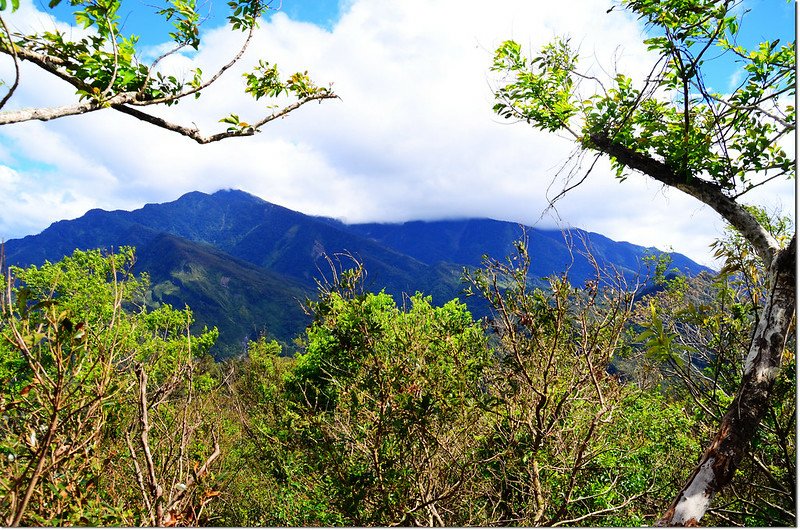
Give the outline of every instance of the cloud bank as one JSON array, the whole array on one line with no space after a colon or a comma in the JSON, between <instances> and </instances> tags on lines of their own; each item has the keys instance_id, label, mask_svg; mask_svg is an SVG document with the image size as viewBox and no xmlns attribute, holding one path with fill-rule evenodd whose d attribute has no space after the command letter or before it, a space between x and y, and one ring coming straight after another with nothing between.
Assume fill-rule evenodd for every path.
<instances>
[{"instance_id":1,"label":"cloud bank","mask_svg":"<svg viewBox=\"0 0 800 530\"><path fill-rule=\"evenodd\" d=\"M635 78L647 71L650 61L642 45L642 26L631 16L595 0L537 3L521 0L501 0L483 4L446 0L355 0L341 4L342 14L328 29L278 13L263 23L239 71L232 71L196 102L186 102L164 111L170 118L209 129L223 127L216 121L233 111L246 120L263 112L263 105L243 95L242 73L261 57L280 65L284 73L307 69L318 85L330 82L341 99L306 106L284 119L267 125L261 135L204 146L109 111L49 122L13 125L0 129L0 190L7 204L0 212L0 237L7 239L38 232L57 219L77 217L92 207L134 209L148 202L166 202L194 189L209 192L222 188L239 188L291 209L355 222L472 217L488 217L546 227L559 223L598 232L614 239L679 251L702 263L712 264L708 246L725 225L714 213L691 199L636 175L619 184L602 160L585 183L558 202L557 211L543 216L548 196L555 196L566 171L559 172L575 150L569 140L503 121L493 114L490 67L493 49L511 37L533 52L555 36L570 35L581 51L584 65L612 65ZM181 73L200 66L207 72L224 63L240 44L241 35L222 28L207 30L202 48L192 56L174 56L166 67ZM72 90L26 67L18 106L61 104L71 99ZM791 211L794 198L793 183L774 182L750 200ZM5 79L10 66L2 62L0 73ZM27 17L41 16L27 4Z\"/></svg>"}]
</instances>

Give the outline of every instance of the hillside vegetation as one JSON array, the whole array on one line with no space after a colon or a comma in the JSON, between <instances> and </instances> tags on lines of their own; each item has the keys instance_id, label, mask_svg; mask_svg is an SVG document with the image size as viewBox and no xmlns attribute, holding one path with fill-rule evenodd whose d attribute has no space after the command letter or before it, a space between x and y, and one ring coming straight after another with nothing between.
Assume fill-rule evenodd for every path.
<instances>
[{"instance_id":1,"label":"hillside vegetation","mask_svg":"<svg viewBox=\"0 0 800 530\"><path fill-rule=\"evenodd\" d=\"M605 14L637 20L643 43L629 60L587 65L581 38L557 37L536 50L508 39L494 51L490 81L496 116L568 139L575 149L550 183L520 181L513 186L545 190L551 207L608 161L615 179L645 182L685 195L726 222L725 234L712 248L725 266L718 272L705 270L683 257L665 255L574 228L557 233L486 219L356 225L300 214L236 191L187 194L176 201L129 212L92 210L78 220L57 222L40 234L7 243L0 281L0 521L7 526L631 526L792 526L796 524L796 357L797 247L795 222L749 202L778 179L796 178L796 41L775 36L747 45L743 0L619 0ZM162 59L201 48L203 18L194 0L171 0L155 14L172 24L169 46L150 65L121 0L51 0L49 8L64 7L80 28L47 30L23 22L30 5L0 0L0 51L12 64L0 101L0 126L97 112L120 113L203 144L252 135L308 103L339 97L300 71L287 77L264 59L244 76L246 93L269 104L251 119L232 113L216 122L226 130L208 135L157 110L198 96L242 59L272 1L229 1L228 28L243 33L241 46L211 75L196 67L183 79L162 72ZM76 90L72 104L20 108L30 65ZM6 148L8 163L34 168L38 138ZM5 178L18 198L43 183L8 166ZM429 85L405 75L429 94L450 95L470 87ZM99 129L71 142L77 150L94 148ZM394 175L367 162L357 177ZM138 133L124 136L126 153L136 154ZM173 179L191 170L176 167L157 176ZM464 184L457 170L432 175ZM401 84L371 95L389 101ZM509 142L493 153L514 158ZM518 174L503 162L492 170ZM347 167L328 176L348 178ZM544 146L532 136L531 153Z\"/></svg>"},{"instance_id":2,"label":"hillside vegetation","mask_svg":"<svg viewBox=\"0 0 800 530\"><path fill-rule=\"evenodd\" d=\"M288 358L279 343L264 336L243 346L239 356L218 363L209 354L219 333L212 327L193 333L194 313L168 304L178 286L133 274L134 250L123 246L115 254L85 250L41 267L12 268L3 290L0 330L0 406L0 512L6 525L154 526L475 525L641 525L651 523L664 508L730 400L741 365L762 280L739 266L744 248L728 241L729 267L720 275L675 276L664 259L651 260L649 294L641 296L642 282L631 282L624 274L596 267L594 279L574 286L563 273L534 286L526 241L521 241L507 260L486 259L465 278L472 298L480 298L491 308L490 317L476 320L458 299L439 304L423 294L397 296L364 288L368 274L359 261L332 267L305 308L311 323L295 337L299 354ZM772 412L734 485L709 512L713 524L792 525L795 505L794 361L784 363ZM231 271L215 278L186 257L198 248L172 236L158 236L150 250L186 263L176 276L185 285L195 283L233 311L261 295L235 283L259 269L226 259L213 270ZM270 311L291 311L293 300L271 301ZM202 261L213 264L219 252L208 247ZM162 301L154 310L151 296Z\"/></svg>"}]
</instances>

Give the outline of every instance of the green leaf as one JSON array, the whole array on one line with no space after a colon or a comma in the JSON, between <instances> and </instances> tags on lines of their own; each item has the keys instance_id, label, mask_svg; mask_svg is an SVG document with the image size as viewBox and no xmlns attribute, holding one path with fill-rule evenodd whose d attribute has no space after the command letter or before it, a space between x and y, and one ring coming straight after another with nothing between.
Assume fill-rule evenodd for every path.
<instances>
[{"instance_id":1,"label":"green leaf","mask_svg":"<svg viewBox=\"0 0 800 530\"><path fill-rule=\"evenodd\" d=\"M236 125L241 121L238 115L232 114L228 116L219 120L220 123L227 123L231 124Z\"/></svg>"}]
</instances>

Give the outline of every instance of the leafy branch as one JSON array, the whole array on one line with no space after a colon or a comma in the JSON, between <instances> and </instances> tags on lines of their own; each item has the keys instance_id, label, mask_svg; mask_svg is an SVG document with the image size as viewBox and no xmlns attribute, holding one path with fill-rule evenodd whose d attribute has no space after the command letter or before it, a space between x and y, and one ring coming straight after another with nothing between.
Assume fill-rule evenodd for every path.
<instances>
[{"instance_id":1,"label":"leafy branch","mask_svg":"<svg viewBox=\"0 0 800 530\"><path fill-rule=\"evenodd\" d=\"M253 121L253 125L229 127L226 131L209 135L201 134L195 126L185 126L133 107L171 106L190 96L197 98L240 60L251 43L260 18L270 7L271 2L260 0L236 0L229 2L228 26L233 30L246 32L242 45L231 58L208 78L203 80L203 71L197 67L188 80L160 72L159 66L163 60L185 48L199 49L201 42L201 18L195 0L170 0L167 6L156 11L157 15L172 23L174 30L168 34L175 46L146 66L138 58L138 37L133 35L126 37L120 34L118 11L122 0L75 0L70 3L74 8L73 16L77 25L91 33L75 40L56 30L31 35L11 32L1 17L0 51L12 57L15 65L15 82L0 102L0 110L10 100L19 83L19 62L27 61L73 86L79 99L75 103L58 107L0 111L0 125L34 120L45 121L111 108L155 126L186 136L200 143L206 143L228 138L255 134L266 123L288 114L308 102L338 97L329 88L320 88L312 82L307 73L296 73L283 82L278 77L277 67L262 60L251 74L246 74L245 92L258 99L265 97L271 99L286 96L293 100ZM52 0L50 8L57 6L61 0ZM16 1L12 5L12 12L18 8ZM8 8L4 0L0 10Z\"/></svg>"}]
</instances>

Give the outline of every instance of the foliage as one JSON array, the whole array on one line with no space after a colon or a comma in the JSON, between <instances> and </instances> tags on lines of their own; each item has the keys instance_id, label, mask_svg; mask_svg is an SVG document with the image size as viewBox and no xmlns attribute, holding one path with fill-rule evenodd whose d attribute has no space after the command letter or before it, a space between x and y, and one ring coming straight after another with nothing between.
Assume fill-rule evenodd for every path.
<instances>
[{"instance_id":1,"label":"foliage","mask_svg":"<svg viewBox=\"0 0 800 530\"><path fill-rule=\"evenodd\" d=\"M201 518L205 505L220 494L207 481L210 468L220 456L218 427L214 419L219 403L213 398L219 385L212 360L207 352L217 338L216 329L193 337L189 330L192 322L191 311L176 311L167 306L143 315L137 340L138 346L128 370L130 390L121 401L126 413L126 421L119 426L127 451L128 469L123 468L110 477L109 488L115 489L138 485L138 492L130 491L132 508L139 524L154 526L170 526L178 524L196 524Z\"/></svg>"},{"instance_id":2,"label":"foliage","mask_svg":"<svg viewBox=\"0 0 800 530\"><path fill-rule=\"evenodd\" d=\"M401 309L388 294L358 293L359 269L345 272L337 289L321 292L319 301L312 304L315 318L307 333L306 353L300 355L286 385L300 429L298 441L311 466L323 476L332 507L347 524L452 524L451 514L464 509L464 486L476 472L475 438L482 422L479 406L484 370L491 359L481 328L473 320L463 304L452 301L438 308L420 294L405 300Z\"/></svg>"},{"instance_id":3,"label":"foliage","mask_svg":"<svg viewBox=\"0 0 800 530\"><path fill-rule=\"evenodd\" d=\"M230 450L226 453L222 468L223 480L227 485L219 504L210 506L214 522L227 526L325 526L342 525L342 520L328 508L328 497L322 478L306 463L302 453L294 449L294 415L290 413L291 402L285 398L286 382L295 365L295 359L281 355L280 344L262 338L248 344L246 358L240 362L230 361L231 366L236 368L235 376L231 382L229 400L233 414L231 418L232 429Z\"/></svg>"},{"instance_id":4,"label":"foliage","mask_svg":"<svg viewBox=\"0 0 800 530\"><path fill-rule=\"evenodd\" d=\"M633 151L662 161L685 179L704 178L735 194L740 194L780 175L794 176L794 160L782 146L781 139L794 132L795 43L766 42L751 51L735 43L740 23L729 1L696 0L688 6L682 1L629 0L622 3L646 23L650 36L644 44L659 57L642 87L637 87L631 77L616 73L609 88L595 78L581 76L577 69L578 55L565 37L544 46L539 54L530 59L523 57L519 43L507 41L497 49L492 70L503 73L506 81L496 92L495 112L506 118L522 119L540 129L551 131L567 130L585 147L594 148L601 137ZM728 95L709 90L703 75L703 64L711 54L733 56L746 74L739 86ZM580 76L585 81L596 81L596 92L581 95L575 80ZM623 178L628 167L611 154L619 178Z\"/></svg>"},{"instance_id":5,"label":"foliage","mask_svg":"<svg viewBox=\"0 0 800 530\"><path fill-rule=\"evenodd\" d=\"M752 303L751 311L755 311L767 297L767 276L764 264L758 257L755 251L746 239L729 225L725 227L724 236L714 241L711 246L714 251L714 257L723 261L723 266L720 271L733 285L735 289L748 297ZM795 228L791 217L778 214L771 214L762 208L755 206L747 206L748 211L758 220L759 224L775 238L782 249L788 245Z\"/></svg>"},{"instance_id":6,"label":"foliage","mask_svg":"<svg viewBox=\"0 0 800 530\"><path fill-rule=\"evenodd\" d=\"M245 91L257 99L266 96L281 107L249 123L232 114L219 120L229 125L226 131L208 136L202 135L195 125L188 127L170 122L160 116L143 111L142 107L175 105L187 97L197 98L224 73L240 60L252 39L260 18L271 8L271 2L262 0L235 0L228 3L230 10L227 20L231 30L245 32L242 48L233 54L231 60L209 76L197 67L187 79L164 73L160 67L164 59L185 50L199 50L201 43L201 25L204 17L195 0L168 0L165 6L156 10L156 16L170 23L173 29L168 35L173 47L148 64L142 60L138 35L124 36L120 13L124 7L121 0L72 0L70 5L77 28L65 32L58 29L29 34L11 31L4 19L0 17L0 51L11 57L15 66L15 79L0 103L0 109L8 102L20 83L20 61L29 61L55 77L65 81L76 89L78 102L69 106L46 109L31 109L0 112L0 124L13 123L34 119L45 120L111 108L151 124L186 136L200 143L214 142L231 136L248 136L260 131L260 127L308 102L336 97L329 88L319 87L313 83L306 72L292 74L283 81L276 67L262 61L252 73L244 74L246 85ZM11 18L20 4L13 0ZM51 9L60 4L61 0L52 0L49 5ZM289 97L288 101L275 98L283 94ZM0 11L6 9L7 3L3 0Z\"/></svg>"},{"instance_id":7,"label":"foliage","mask_svg":"<svg viewBox=\"0 0 800 530\"><path fill-rule=\"evenodd\" d=\"M216 364L207 354L216 333L190 335L191 313L164 306L149 312L141 307L147 280L129 275L133 250L123 249L116 255L80 251L56 264L13 270L15 284L7 283L0 368L4 383L2 436L4 505L25 524L314 526L414 524L421 525L570 524L641 525L663 508L663 493L677 487L681 468L690 465L700 446L683 394L627 384L607 370L610 359L622 350L637 351L637 343L624 341L635 298L613 274L576 288L555 276L547 287L531 288L528 283L529 259L524 241L507 264L487 259L483 268L468 275L475 293L487 298L495 315L484 327L456 300L437 307L419 293L398 304L388 294L364 292L362 266L336 274L332 283L320 283L319 297L308 305L313 318L296 358L284 357L279 343L262 338L248 344L246 357ZM789 477L774 470L782 461L773 440L785 432L790 409L784 407L756 457L779 482ZM22 341L30 319L47 332L38 342ZM51 425L31 442L29 425ZM65 312L82 326L51 318ZM677 321L657 306L667 325ZM27 489L32 492L25 507L18 503ZM673 326L674 333L683 338L686 329ZM96 367L81 373L75 366Z\"/></svg>"},{"instance_id":8,"label":"foliage","mask_svg":"<svg viewBox=\"0 0 800 530\"><path fill-rule=\"evenodd\" d=\"M231 391L241 429L225 467L232 473L226 498L213 507L215 521L230 525L379 525L402 524L439 525L547 524L640 524L663 506L662 493L678 484L676 473L699 448L689 427L692 420L660 393L645 393L625 385L605 371L610 355L618 348L633 296L611 289L574 288L555 277L548 288L527 290L527 256L522 252L519 264L502 269L493 261L471 278L512 326L505 328L497 314L488 334L455 300L436 308L421 294L406 299L401 307L386 293L364 293L361 286L364 273L360 266L334 275L334 282L321 284L320 297L309 305L315 320L307 331L302 354L293 359L281 358L278 344L264 340L249 344L247 360L240 366ZM666 454L677 446L688 456L669 459Z\"/></svg>"},{"instance_id":9,"label":"foliage","mask_svg":"<svg viewBox=\"0 0 800 530\"><path fill-rule=\"evenodd\" d=\"M692 412L700 439L710 436L734 398L749 346L753 326L766 287L761 268L752 258L752 250L737 233L729 229L725 237L715 242L719 255L726 258L725 268L715 277L702 275L695 278L668 282L663 290L642 299L632 320L641 331L630 335L631 342L642 345L633 349L634 358L629 360L624 370L647 388L661 391ZM730 490L724 493L709 513L711 522L721 525L784 526L795 521L796 441L796 378L795 345L792 341L783 352L784 362L777 379L769 411ZM765 212L757 211L759 215L779 239L786 239L786 233L794 229L786 219L771 220Z\"/></svg>"},{"instance_id":10,"label":"foliage","mask_svg":"<svg viewBox=\"0 0 800 530\"><path fill-rule=\"evenodd\" d=\"M490 326L497 341L496 363L487 386L492 400L491 427L483 448L485 482L481 497L486 503L483 524L546 525L565 524L634 525L643 522L644 507L659 506L658 494L673 483L675 467L664 459L668 440L688 452L695 450L692 438L672 435L665 439L663 432L686 428L686 417L657 396L643 395L608 373L609 362L622 345L623 333L632 308L633 298L621 276L603 275L598 268L596 279L580 287L573 287L562 277L550 277L548 288L530 288L528 277L530 261L524 240L517 245L518 253L505 263L487 258L484 268L468 275L475 290L491 302L494 313Z\"/></svg>"},{"instance_id":11,"label":"foliage","mask_svg":"<svg viewBox=\"0 0 800 530\"><path fill-rule=\"evenodd\" d=\"M121 305L137 290L137 282L124 282L131 255L127 248L120 255L104 258L97 253L78 253L60 263L10 271L22 285L15 287L9 275L3 295L2 341L0 348L3 384L1 434L2 438L3 468L0 490L5 524L99 524L123 510L113 499L100 497L98 490L103 471L103 457L98 451L103 430L118 406L115 399L122 388L116 376L117 363L129 360L126 355L131 325L121 317Z\"/></svg>"},{"instance_id":12,"label":"foliage","mask_svg":"<svg viewBox=\"0 0 800 530\"><path fill-rule=\"evenodd\" d=\"M208 467L191 467L209 453L201 441L211 424L199 417L198 396L208 393L214 382L194 362L214 343L215 330L193 338L187 332L192 313L164 307L152 313L138 308L147 281L130 276L134 251L125 247L118 254L104 255L97 251L77 252L57 263L24 269L12 268L5 281L0 328L0 375L3 379L0 443L3 470L0 490L5 524L58 525L167 524L168 516L195 510L205 499L196 486ZM184 486L179 495L168 492L162 519L153 518L163 495L163 481L166 477ZM138 481L142 491L131 488ZM147 481L140 470L147 468Z\"/></svg>"},{"instance_id":13,"label":"foliage","mask_svg":"<svg viewBox=\"0 0 800 530\"><path fill-rule=\"evenodd\" d=\"M758 443L758 424L770 421L773 386L779 388L780 368L794 318L796 302L796 233L779 240L764 222L764 215L740 202L743 194L778 177L795 177L795 154L782 147L795 134L795 42L768 41L749 51L736 44L739 25L734 0L623 0L622 4L645 22L648 31L647 46L656 58L652 70L638 86L630 77L617 72L607 88L601 79L577 71L578 55L564 38L544 47L532 60L523 56L519 45L509 40L498 48L492 69L504 76L496 92L495 111L506 118L522 119L541 130L569 133L582 149L609 156L618 178L624 179L632 170L689 195L720 213L760 262L766 289L754 301L761 304L757 317L746 324L752 329L741 372L724 371L737 381L717 417L717 428L702 456L658 523L665 525L696 525L708 510L714 496L737 478L736 470L751 454L750 443ZM649 353L670 360L672 355L681 357L685 374L691 373L699 350L682 335L703 334L702 327L671 328L656 304L650 305L647 327L639 336ZM732 56L745 73L742 84L723 95L705 85L704 62ZM740 253L738 265L728 260L728 266L744 266L744 279L760 270L753 260ZM591 87L589 93L579 93L580 82ZM731 250L724 245L717 248L722 256Z\"/></svg>"}]
</instances>

